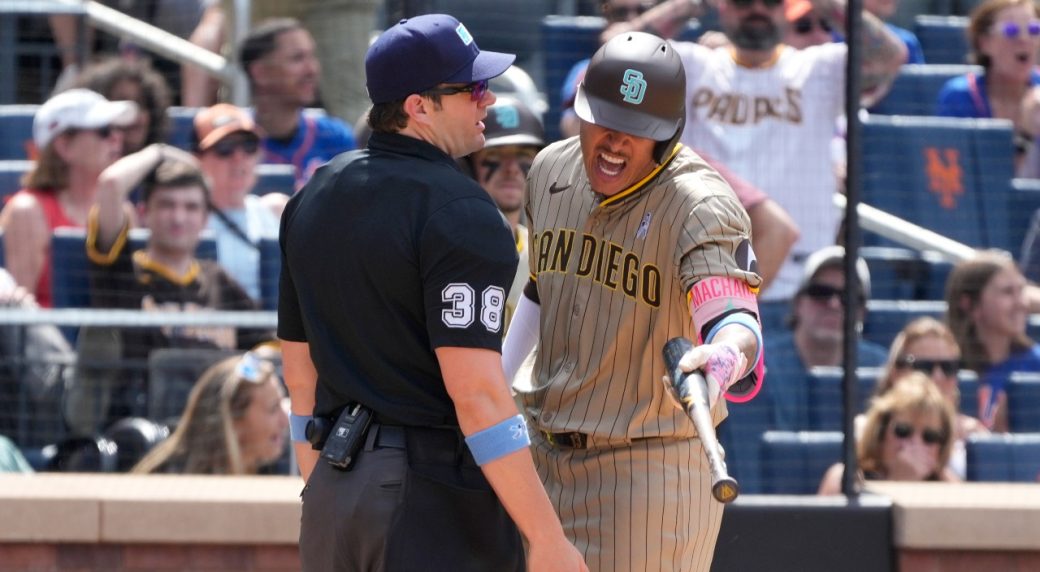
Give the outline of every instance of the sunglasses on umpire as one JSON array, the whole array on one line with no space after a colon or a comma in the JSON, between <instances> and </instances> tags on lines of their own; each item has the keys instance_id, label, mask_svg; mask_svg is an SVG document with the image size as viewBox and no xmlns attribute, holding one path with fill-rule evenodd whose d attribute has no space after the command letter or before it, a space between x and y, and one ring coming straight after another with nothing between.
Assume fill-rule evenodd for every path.
<instances>
[{"instance_id":1,"label":"sunglasses on umpire","mask_svg":"<svg viewBox=\"0 0 1040 572\"><path fill-rule=\"evenodd\" d=\"M763 6L768 9L772 9L782 5L785 0L729 0L730 4L739 9L745 9L750 7L757 1L761 2Z\"/></svg>"},{"instance_id":2,"label":"sunglasses on umpire","mask_svg":"<svg viewBox=\"0 0 1040 572\"><path fill-rule=\"evenodd\" d=\"M808 16L804 16L792 22L792 28L795 33L799 35L805 35L810 33L817 27L825 33L831 33L833 28L827 20L823 18L812 18Z\"/></svg>"},{"instance_id":3,"label":"sunglasses on umpire","mask_svg":"<svg viewBox=\"0 0 1040 572\"><path fill-rule=\"evenodd\" d=\"M956 359L940 360L931 360L918 358L912 354L908 354L898 359L896 363L900 368L907 368L930 375L934 372L935 368L939 368L945 377L952 377L957 375L960 367L960 361Z\"/></svg>"},{"instance_id":4,"label":"sunglasses on umpire","mask_svg":"<svg viewBox=\"0 0 1040 572\"><path fill-rule=\"evenodd\" d=\"M926 444L933 445L941 445L945 439L944 432L931 428L924 428L919 431L922 439ZM903 440L911 438L918 430L911 425L907 423L898 422L893 425L893 435L898 439Z\"/></svg>"},{"instance_id":5,"label":"sunglasses on umpire","mask_svg":"<svg viewBox=\"0 0 1040 572\"><path fill-rule=\"evenodd\" d=\"M246 155L254 155L259 149L259 140L254 138L248 138L240 139L228 138L217 142L209 149L219 157L224 158L231 157L237 149L241 149Z\"/></svg>"},{"instance_id":6,"label":"sunglasses on umpire","mask_svg":"<svg viewBox=\"0 0 1040 572\"><path fill-rule=\"evenodd\" d=\"M1000 32L1003 36L1009 39L1015 39L1023 35L1027 35L1032 38L1040 36L1040 21L1034 20L1029 22L1026 26L1022 26L1014 22L1006 22L1002 24L998 24Z\"/></svg>"},{"instance_id":7,"label":"sunglasses on umpire","mask_svg":"<svg viewBox=\"0 0 1040 572\"><path fill-rule=\"evenodd\" d=\"M432 88L423 92L427 95L452 95L460 93L469 93L471 101L477 102L481 101L489 90L489 84L488 80L481 80L459 87L452 87Z\"/></svg>"}]
</instances>

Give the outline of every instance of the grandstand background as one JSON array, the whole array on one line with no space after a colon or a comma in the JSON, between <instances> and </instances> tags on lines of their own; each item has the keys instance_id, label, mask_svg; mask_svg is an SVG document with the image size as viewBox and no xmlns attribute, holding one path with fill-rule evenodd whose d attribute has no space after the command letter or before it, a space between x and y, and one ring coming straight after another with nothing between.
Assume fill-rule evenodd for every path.
<instances>
[{"instance_id":1,"label":"grandstand background","mask_svg":"<svg viewBox=\"0 0 1040 572\"><path fill-rule=\"evenodd\" d=\"M887 96L856 119L862 122L861 155L846 158L861 167L860 201L904 221L864 226L860 251L870 270L872 291L863 322L862 337L888 350L897 333L914 317L945 318L944 286L957 258L939 244L913 240L917 226L972 248L1004 250L1020 261L1027 279L1040 280L1025 251L1031 222L1040 210L1040 179L1016 177L1014 128L1006 120L939 117L935 114L937 95L947 80L982 69L968 60L967 17L978 0L902 0L891 22L916 33L928 63L904 66ZM116 398L119 411L149 420L166 433L173 427L198 376L214 361L234 353L232 349L158 351L138 360L77 360L78 351L108 328L274 328L280 258L275 239L260 240L257 274L261 292L256 312L200 312L175 318L90 308L90 281L84 229L59 229L52 240L54 311L0 308L0 431L38 472L126 472L141 453L141 433L112 433L112 426L68 419L71 394L88 408ZM514 52L520 69L491 83L497 93L513 93L543 116L548 138L558 139L563 82L572 65L594 53L604 23L595 0L313 0L294 2L227 0L214 3L223 10L225 37L219 60L207 60L220 86L212 99L249 105L248 86L236 69L234 41L263 16L297 16L315 37L323 65L321 97L307 114L336 116L354 127L366 109L362 62L364 46L376 33L401 17L428 12L448 12L465 22L482 49ZM79 30L95 29L92 40L79 38L73 58L81 68L101 53L149 58L174 90L173 105L166 110L168 143L189 151L196 107L182 105L180 61L206 59L190 51L156 54L130 27L114 35L112 22L99 25L90 14L91 1L0 0L0 199L14 195L37 155L31 143L33 116L59 83L64 67L49 18L57 14L72 16ZM865 411L882 372L876 367L854 368L857 411L843 410L843 367L820 367L804 373L773 371L769 375L800 375L809 409L799 426L778 430L766 402L733 405L719 432L730 469L745 495L737 514L786 495L815 495L826 467L842 460L844 418ZM1016 372L1008 389L1010 431L967 440L965 480L971 483L1035 483L1040 479L1040 371ZM40 324L58 325L73 354L31 356L24 351L28 328ZM290 165L258 165L254 195L294 193L294 173ZM120 381L82 383L84 373L115 370L140 373L146 384L135 390L112 390ZM958 375L962 412L978 410L979 376L963 368ZM784 334L790 304L763 304L766 337ZM159 0L106 3L127 13L155 18ZM718 29L717 20L710 15L688 23L679 38L693 42L705 31ZM283 475L295 474L288 447L281 459L263 471ZM199 259L216 259L215 240L206 234L197 251ZM30 371L48 370L49 387L29 387ZM1040 315L1029 316L1028 335L1040 340ZM146 244L147 232L131 232L132 248ZM1040 553L1040 542L1014 551ZM951 487L947 501L955 503L960 490ZM870 514L856 526L873 527ZM281 534L274 543L291 542L291 535Z\"/></svg>"}]
</instances>

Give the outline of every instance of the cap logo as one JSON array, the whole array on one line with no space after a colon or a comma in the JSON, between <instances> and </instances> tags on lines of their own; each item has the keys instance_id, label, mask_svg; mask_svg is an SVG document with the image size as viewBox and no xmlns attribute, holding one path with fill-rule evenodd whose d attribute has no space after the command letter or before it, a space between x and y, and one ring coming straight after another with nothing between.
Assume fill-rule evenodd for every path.
<instances>
[{"instance_id":1,"label":"cap logo","mask_svg":"<svg viewBox=\"0 0 1040 572\"><path fill-rule=\"evenodd\" d=\"M516 108L511 106L505 106L494 108L493 109L497 123L504 129L515 129L519 127L519 114Z\"/></svg>"},{"instance_id":2,"label":"cap logo","mask_svg":"<svg viewBox=\"0 0 1040 572\"><path fill-rule=\"evenodd\" d=\"M640 70L626 69L623 76L623 84L620 88L620 93L624 95L623 102L639 105L643 102L647 85Z\"/></svg>"},{"instance_id":3,"label":"cap logo","mask_svg":"<svg viewBox=\"0 0 1040 572\"><path fill-rule=\"evenodd\" d=\"M458 35L465 45L469 45L473 42L473 38L464 25L460 23L455 30L456 34Z\"/></svg>"}]
</instances>

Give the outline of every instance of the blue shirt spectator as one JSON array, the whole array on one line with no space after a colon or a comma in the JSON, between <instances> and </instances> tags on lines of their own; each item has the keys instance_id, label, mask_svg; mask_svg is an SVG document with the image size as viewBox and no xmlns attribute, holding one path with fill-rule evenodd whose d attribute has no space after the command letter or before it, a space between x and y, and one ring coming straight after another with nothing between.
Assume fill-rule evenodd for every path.
<instances>
[{"instance_id":1,"label":"blue shirt spectator","mask_svg":"<svg viewBox=\"0 0 1040 572\"><path fill-rule=\"evenodd\" d=\"M985 74L978 75L970 73L948 80L939 93L936 114L940 116L975 118L994 118L987 91ZM1029 86L1035 86L1040 85L1040 72L1035 70L1030 73Z\"/></svg>"},{"instance_id":2,"label":"blue shirt spectator","mask_svg":"<svg viewBox=\"0 0 1040 572\"><path fill-rule=\"evenodd\" d=\"M887 23L886 24L887 28L903 41L907 48L908 52L907 64L925 64L924 53L919 40L914 33L906 29Z\"/></svg>"},{"instance_id":3,"label":"blue shirt spectator","mask_svg":"<svg viewBox=\"0 0 1040 572\"><path fill-rule=\"evenodd\" d=\"M297 191L307 182L317 168L340 153L355 148L355 141L352 131L342 120L314 110L301 110L296 130L291 139L281 140L268 137L262 139L263 153L262 162L270 164L292 164L295 170Z\"/></svg>"}]
</instances>

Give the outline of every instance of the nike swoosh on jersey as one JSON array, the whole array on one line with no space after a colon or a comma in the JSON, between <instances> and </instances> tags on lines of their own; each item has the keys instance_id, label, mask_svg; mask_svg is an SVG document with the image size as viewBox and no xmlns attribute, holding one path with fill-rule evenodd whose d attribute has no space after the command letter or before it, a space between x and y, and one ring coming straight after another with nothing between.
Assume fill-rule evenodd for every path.
<instances>
[{"instance_id":1,"label":"nike swoosh on jersey","mask_svg":"<svg viewBox=\"0 0 1040 572\"><path fill-rule=\"evenodd\" d=\"M557 186L557 182L553 182L550 186L549 191L550 194L555 194L566 190L572 186L569 184L562 186Z\"/></svg>"}]
</instances>

